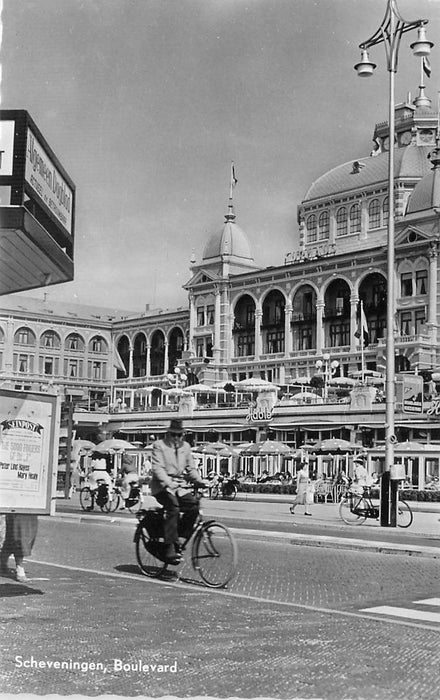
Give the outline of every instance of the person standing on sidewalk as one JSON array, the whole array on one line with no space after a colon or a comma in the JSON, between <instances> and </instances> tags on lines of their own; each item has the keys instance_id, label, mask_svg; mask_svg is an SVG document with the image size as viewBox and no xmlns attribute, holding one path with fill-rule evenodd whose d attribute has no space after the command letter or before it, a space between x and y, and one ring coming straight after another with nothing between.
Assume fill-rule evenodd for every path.
<instances>
[{"instance_id":1,"label":"person standing on sidewalk","mask_svg":"<svg viewBox=\"0 0 440 700\"><path fill-rule=\"evenodd\" d=\"M11 554L14 555L16 567L15 574L15 579L19 582L25 582L27 579L24 567L24 557L29 556L32 552L38 529L38 518L36 514L16 513L8 513L6 516L6 526L5 537L0 554L0 570L2 575L10 575L10 571L8 567L8 561Z\"/></svg>"},{"instance_id":2,"label":"person standing on sidewalk","mask_svg":"<svg viewBox=\"0 0 440 700\"><path fill-rule=\"evenodd\" d=\"M296 479L297 490L296 497L290 508L290 511L293 516L296 506L300 504L305 506L305 515L311 516L312 515L309 511L309 502L310 498L309 493L312 493L312 484L309 475L308 463L303 462L301 465L301 469L297 472Z\"/></svg>"},{"instance_id":3,"label":"person standing on sidewalk","mask_svg":"<svg viewBox=\"0 0 440 700\"><path fill-rule=\"evenodd\" d=\"M178 419L172 419L164 438L155 442L153 446L152 459L152 470L151 493L165 509L164 531L165 551L164 558L167 563L177 564L180 560L178 523L180 510L183 514L181 525L183 538L190 535L198 515L198 501L191 491L193 486L203 488L207 487L195 467L190 445L183 440L183 428L182 421Z\"/></svg>"}]
</instances>

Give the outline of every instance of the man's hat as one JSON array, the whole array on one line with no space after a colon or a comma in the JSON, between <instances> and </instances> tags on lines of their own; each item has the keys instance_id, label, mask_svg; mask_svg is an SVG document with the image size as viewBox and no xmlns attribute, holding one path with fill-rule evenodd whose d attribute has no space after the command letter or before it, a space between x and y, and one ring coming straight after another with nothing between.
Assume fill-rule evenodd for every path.
<instances>
[{"instance_id":1,"label":"man's hat","mask_svg":"<svg viewBox=\"0 0 440 700\"><path fill-rule=\"evenodd\" d=\"M168 432L179 435L182 435L184 431L182 421L179 419L172 419L170 422L169 429L168 427Z\"/></svg>"},{"instance_id":2,"label":"man's hat","mask_svg":"<svg viewBox=\"0 0 440 700\"><path fill-rule=\"evenodd\" d=\"M362 463L362 465L365 461L365 457L361 455L357 455L354 459L353 462L356 463Z\"/></svg>"}]
</instances>

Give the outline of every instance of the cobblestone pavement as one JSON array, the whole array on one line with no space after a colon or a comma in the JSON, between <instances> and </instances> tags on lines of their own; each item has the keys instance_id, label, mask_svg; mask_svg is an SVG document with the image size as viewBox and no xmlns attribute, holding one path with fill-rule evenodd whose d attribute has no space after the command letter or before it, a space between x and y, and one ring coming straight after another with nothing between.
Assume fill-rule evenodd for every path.
<instances>
[{"instance_id":1,"label":"cobblestone pavement","mask_svg":"<svg viewBox=\"0 0 440 700\"><path fill-rule=\"evenodd\" d=\"M101 526L88 522L63 522L41 518L39 534L32 559L28 563L29 582L25 585L0 577L2 608L0 616L0 693L11 693L149 696L272 697L276 698L373 699L437 700L440 681L440 624L383 618L362 611L371 606L391 604L410 609L416 601L439 595L439 560L374 554L353 551L291 546L288 541L272 542L239 539L239 569L228 591L211 591L202 586L186 560L182 568L180 583L153 581L139 575L135 562L131 527ZM46 663L59 661L71 666L66 669L48 668ZM46 667L24 667L45 661Z\"/></svg>"}]
</instances>

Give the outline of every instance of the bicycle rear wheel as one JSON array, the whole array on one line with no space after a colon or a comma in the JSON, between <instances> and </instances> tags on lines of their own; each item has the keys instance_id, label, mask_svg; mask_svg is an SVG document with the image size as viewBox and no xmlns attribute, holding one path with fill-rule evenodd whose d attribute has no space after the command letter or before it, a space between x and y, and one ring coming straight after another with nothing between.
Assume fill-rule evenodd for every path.
<instances>
[{"instance_id":1,"label":"bicycle rear wheel","mask_svg":"<svg viewBox=\"0 0 440 700\"><path fill-rule=\"evenodd\" d=\"M408 528L412 524L413 520L413 513L409 505L404 501L399 499L397 506L397 523L398 527L403 528Z\"/></svg>"},{"instance_id":2,"label":"bicycle rear wheel","mask_svg":"<svg viewBox=\"0 0 440 700\"><path fill-rule=\"evenodd\" d=\"M155 547L163 545L162 543L157 543L149 538L148 533L141 528L139 535L136 538L135 544L136 558L141 571L146 575L153 578L158 578L164 573L167 568L167 564L159 559L155 554Z\"/></svg>"},{"instance_id":3,"label":"bicycle rear wheel","mask_svg":"<svg viewBox=\"0 0 440 700\"><path fill-rule=\"evenodd\" d=\"M362 496L349 496L342 499L339 505L339 514L341 518L346 524L353 525L359 525L365 522L366 516L353 512L355 509L364 510L364 511L368 508L368 504Z\"/></svg>"},{"instance_id":4,"label":"bicycle rear wheel","mask_svg":"<svg viewBox=\"0 0 440 700\"><path fill-rule=\"evenodd\" d=\"M210 587L219 588L226 586L235 574L237 563L237 550L235 542L227 527L215 522L210 522L202 526L194 540L192 550L192 562L194 569L198 571L204 583Z\"/></svg>"},{"instance_id":5,"label":"bicycle rear wheel","mask_svg":"<svg viewBox=\"0 0 440 700\"><path fill-rule=\"evenodd\" d=\"M137 513L142 507L143 503L143 499L140 493L136 498L137 499L129 499L129 505L127 505L127 509L132 513Z\"/></svg>"},{"instance_id":6,"label":"bicycle rear wheel","mask_svg":"<svg viewBox=\"0 0 440 700\"><path fill-rule=\"evenodd\" d=\"M237 487L234 485L230 485L227 489L223 491L224 498L227 500L234 500L237 494Z\"/></svg>"},{"instance_id":7,"label":"bicycle rear wheel","mask_svg":"<svg viewBox=\"0 0 440 700\"><path fill-rule=\"evenodd\" d=\"M87 487L83 487L80 491L79 498L81 507L83 510L87 510L91 506L92 502L91 492L90 487L86 486Z\"/></svg>"}]
</instances>

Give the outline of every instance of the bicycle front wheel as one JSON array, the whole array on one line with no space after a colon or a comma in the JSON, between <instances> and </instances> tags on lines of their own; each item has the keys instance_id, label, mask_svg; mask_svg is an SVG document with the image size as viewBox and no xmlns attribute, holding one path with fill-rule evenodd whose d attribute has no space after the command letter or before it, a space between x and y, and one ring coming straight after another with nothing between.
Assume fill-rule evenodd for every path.
<instances>
[{"instance_id":1,"label":"bicycle front wheel","mask_svg":"<svg viewBox=\"0 0 440 700\"><path fill-rule=\"evenodd\" d=\"M413 513L409 505L405 501L399 500L397 506L397 523L398 527L403 528L408 528L412 524L413 520Z\"/></svg>"},{"instance_id":2,"label":"bicycle front wheel","mask_svg":"<svg viewBox=\"0 0 440 700\"><path fill-rule=\"evenodd\" d=\"M141 571L146 575L153 578L158 578L164 573L167 568L167 564L159 559L155 554L155 548L161 543L157 543L149 538L148 534L142 529L137 537L135 543L136 558Z\"/></svg>"},{"instance_id":3,"label":"bicycle front wheel","mask_svg":"<svg viewBox=\"0 0 440 700\"><path fill-rule=\"evenodd\" d=\"M358 513L356 510L364 511L368 508L368 504L363 497L357 496L349 496L342 499L339 505L339 514L341 518L346 524L353 525L359 525L365 522L366 516Z\"/></svg>"},{"instance_id":4,"label":"bicycle front wheel","mask_svg":"<svg viewBox=\"0 0 440 700\"><path fill-rule=\"evenodd\" d=\"M203 525L194 539L192 551L192 562L194 569L198 571L202 579L207 586L217 588L225 587L235 574L237 563L237 551L236 544L228 528L218 523L213 522Z\"/></svg>"},{"instance_id":5,"label":"bicycle front wheel","mask_svg":"<svg viewBox=\"0 0 440 700\"><path fill-rule=\"evenodd\" d=\"M108 499L104 507L107 512L114 512L118 509L120 501L120 498L119 494L112 492L114 493L109 494L109 495Z\"/></svg>"},{"instance_id":6,"label":"bicycle front wheel","mask_svg":"<svg viewBox=\"0 0 440 700\"><path fill-rule=\"evenodd\" d=\"M79 498L81 507L83 510L87 510L92 504L92 500L90 487L86 486L87 487L83 487L80 491Z\"/></svg>"}]
</instances>

